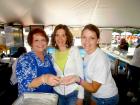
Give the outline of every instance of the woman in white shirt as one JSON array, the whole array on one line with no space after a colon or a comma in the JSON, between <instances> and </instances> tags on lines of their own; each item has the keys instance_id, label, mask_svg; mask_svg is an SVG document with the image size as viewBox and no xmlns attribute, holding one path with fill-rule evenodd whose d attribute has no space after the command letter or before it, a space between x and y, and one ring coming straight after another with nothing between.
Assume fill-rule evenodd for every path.
<instances>
[{"instance_id":1,"label":"woman in white shirt","mask_svg":"<svg viewBox=\"0 0 140 105\"><path fill-rule=\"evenodd\" d=\"M92 93L92 98L91 96L92 103L96 104L97 105L117 105L118 103L119 98L118 93L118 89L114 80L111 73L111 64L109 59L105 53L99 48L99 44L100 32L98 28L94 25L90 24L88 25L86 25L82 31L81 39L82 45L85 50L87 54L84 58L84 72L85 80L84 80L79 77L73 75L67 84L71 83L76 82L82 86L88 91Z\"/></svg>"},{"instance_id":2,"label":"woman in white shirt","mask_svg":"<svg viewBox=\"0 0 140 105\"><path fill-rule=\"evenodd\" d=\"M140 44L138 44L135 49L133 57L130 63L130 65L137 66L135 67L140 67Z\"/></svg>"},{"instance_id":3,"label":"woman in white shirt","mask_svg":"<svg viewBox=\"0 0 140 105\"><path fill-rule=\"evenodd\" d=\"M138 44L135 49L133 57L130 63L129 65L128 63L128 69L129 73L128 78L128 83L129 91L127 92L127 96L131 96L129 97L133 96L132 97L131 101L133 102L137 102L139 95L139 91L138 93L139 89L139 85L140 79L139 73L140 75L140 44Z\"/></svg>"}]
</instances>

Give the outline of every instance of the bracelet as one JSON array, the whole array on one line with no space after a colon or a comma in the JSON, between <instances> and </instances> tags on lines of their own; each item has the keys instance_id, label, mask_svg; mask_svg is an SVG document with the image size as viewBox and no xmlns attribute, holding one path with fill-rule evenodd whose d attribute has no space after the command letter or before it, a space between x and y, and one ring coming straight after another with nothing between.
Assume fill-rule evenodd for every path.
<instances>
[{"instance_id":1,"label":"bracelet","mask_svg":"<svg viewBox=\"0 0 140 105\"><path fill-rule=\"evenodd\" d=\"M80 81L75 83L79 84L77 85L82 85L80 84L84 81L83 80L80 76L79 79L80 77Z\"/></svg>"}]
</instances>

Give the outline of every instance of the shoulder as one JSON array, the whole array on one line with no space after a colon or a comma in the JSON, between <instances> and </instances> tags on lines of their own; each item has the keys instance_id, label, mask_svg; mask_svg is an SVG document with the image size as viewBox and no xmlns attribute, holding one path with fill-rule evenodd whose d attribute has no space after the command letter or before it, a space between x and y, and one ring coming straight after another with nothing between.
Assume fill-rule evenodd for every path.
<instances>
[{"instance_id":1,"label":"shoulder","mask_svg":"<svg viewBox=\"0 0 140 105\"><path fill-rule=\"evenodd\" d=\"M102 50L100 49L102 48L97 48L96 52L97 51L96 53L100 56L105 56L105 52Z\"/></svg>"},{"instance_id":2,"label":"shoulder","mask_svg":"<svg viewBox=\"0 0 140 105\"><path fill-rule=\"evenodd\" d=\"M107 54L102 50L99 48L97 50L97 55L100 61L101 59L101 61L106 60L104 61L108 60Z\"/></svg>"},{"instance_id":3,"label":"shoulder","mask_svg":"<svg viewBox=\"0 0 140 105\"><path fill-rule=\"evenodd\" d=\"M74 46L73 45L70 49L70 54L75 55L75 56L80 55L80 52L78 47Z\"/></svg>"},{"instance_id":4,"label":"shoulder","mask_svg":"<svg viewBox=\"0 0 140 105\"><path fill-rule=\"evenodd\" d=\"M72 51L78 52L79 50L80 49L76 46L73 46L69 49Z\"/></svg>"},{"instance_id":5,"label":"shoulder","mask_svg":"<svg viewBox=\"0 0 140 105\"><path fill-rule=\"evenodd\" d=\"M136 48L135 47L134 56L137 52L138 55L140 52L140 47Z\"/></svg>"},{"instance_id":6,"label":"shoulder","mask_svg":"<svg viewBox=\"0 0 140 105\"><path fill-rule=\"evenodd\" d=\"M18 62L30 61L32 58L32 54L33 53L29 52L27 53L26 53L22 55L18 58Z\"/></svg>"},{"instance_id":7,"label":"shoulder","mask_svg":"<svg viewBox=\"0 0 140 105\"><path fill-rule=\"evenodd\" d=\"M140 48L140 44L139 43L136 47L136 48Z\"/></svg>"}]
</instances>

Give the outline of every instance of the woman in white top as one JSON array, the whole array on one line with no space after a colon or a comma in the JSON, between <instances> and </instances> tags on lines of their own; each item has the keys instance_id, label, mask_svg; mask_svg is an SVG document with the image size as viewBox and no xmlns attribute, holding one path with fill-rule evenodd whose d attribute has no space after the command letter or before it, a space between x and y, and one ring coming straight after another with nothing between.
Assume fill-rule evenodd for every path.
<instances>
[{"instance_id":1,"label":"woman in white top","mask_svg":"<svg viewBox=\"0 0 140 105\"><path fill-rule=\"evenodd\" d=\"M118 89L114 80L111 73L111 64L109 59L105 53L99 48L99 42L100 34L99 30L95 25L89 24L90 25L86 25L82 31L81 39L82 45L85 50L87 54L84 58L84 72L85 80L84 80L79 77L73 75L72 77L71 75L71 79L67 84L71 83L76 82L82 86L88 91L92 93L92 98L91 96L92 104L101 105L117 105L118 103L119 98L118 93Z\"/></svg>"},{"instance_id":2,"label":"woman in white top","mask_svg":"<svg viewBox=\"0 0 140 105\"><path fill-rule=\"evenodd\" d=\"M59 95L59 98L58 105L82 105L82 103L84 96L84 91L83 87L78 85L79 84L74 83L66 86L64 83L64 82L69 81L69 75L76 75L81 77L82 79L83 77L83 62L78 49L77 47L72 47L73 41L73 37L70 31L66 25L65 25L60 24L56 26L52 35L52 46L56 48L54 55L53 53L54 62L54 66L56 70L57 74L57 76L61 77L61 84L55 87L54 88L55 92Z\"/></svg>"},{"instance_id":3,"label":"woman in white top","mask_svg":"<svg viewBox=\"0 0 140 105\"><path fill-rule=\"evenodd\" d=\"M135 49L133 57L130 63L130 65L137 66L135 67L140 67L140 44L138 44Z\"/></svg>"},{"instance_id":4,"label":"woman in white top","mask_svg":"<svg viewBox=\"0 0 140 105\"><path fill-rule=\"evenodd\" d=\"M133 96L131 100L132 102L136 102L137 101L139 96L139 91L138 93L139 89L140 75L140 44L138 44L135 49L133 57L130 63L130 66L128 63L128 69L129 73L128 78L128 83L129 91L127 92L127 96Z\"/></svg>"}]
</instances>

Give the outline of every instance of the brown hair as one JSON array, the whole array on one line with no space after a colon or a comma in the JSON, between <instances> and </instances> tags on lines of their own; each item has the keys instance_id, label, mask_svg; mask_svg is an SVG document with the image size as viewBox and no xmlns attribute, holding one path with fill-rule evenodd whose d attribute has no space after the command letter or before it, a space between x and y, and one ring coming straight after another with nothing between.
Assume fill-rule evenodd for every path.
<instances>
[{"instance_id":1,"label":"brown hair","mask_svg":"<svg viewBox=\"0 0 140 105\"><path fill-rule=\"evenodd\" d=\"M34 28L36 29L31 30L28 35L27 40L28 43L31 47L32 45L33 39L33 35L38 33L45 38L47 43L49 42L49 40L48 36L47 36L45 31L43 29L39 28Z\"/></svg>"},{"instance_id":2,"label":"brown hair","mask_svg":"<svg viewBox=\"0 0 140 105\"><path fill-rule=\"evenodd\" d=\"M82 31L82 35L83 33L83 31L87 29L96 33L98 40L100 37L100 31L98 27L92 24L87 24L89 25L86 25Z\"/></svg>"},{"instance_id":3,"label":"brown hair","mask_svg":"<svg viewBox=\"0 0 140 105\"><path fill-rule=\"evenodd\" d=\"M67 46L65 47L70 48L73 44L73 36L69 29L66 25L60 24L56 26L53 33L51 37L51 42L52 46L56 48L57 50L58 48L58 46L56 44L55 38L57 30L62 29L65 31L66 39L67 37L66 44Z\"/></svg>"}]
</instances>

